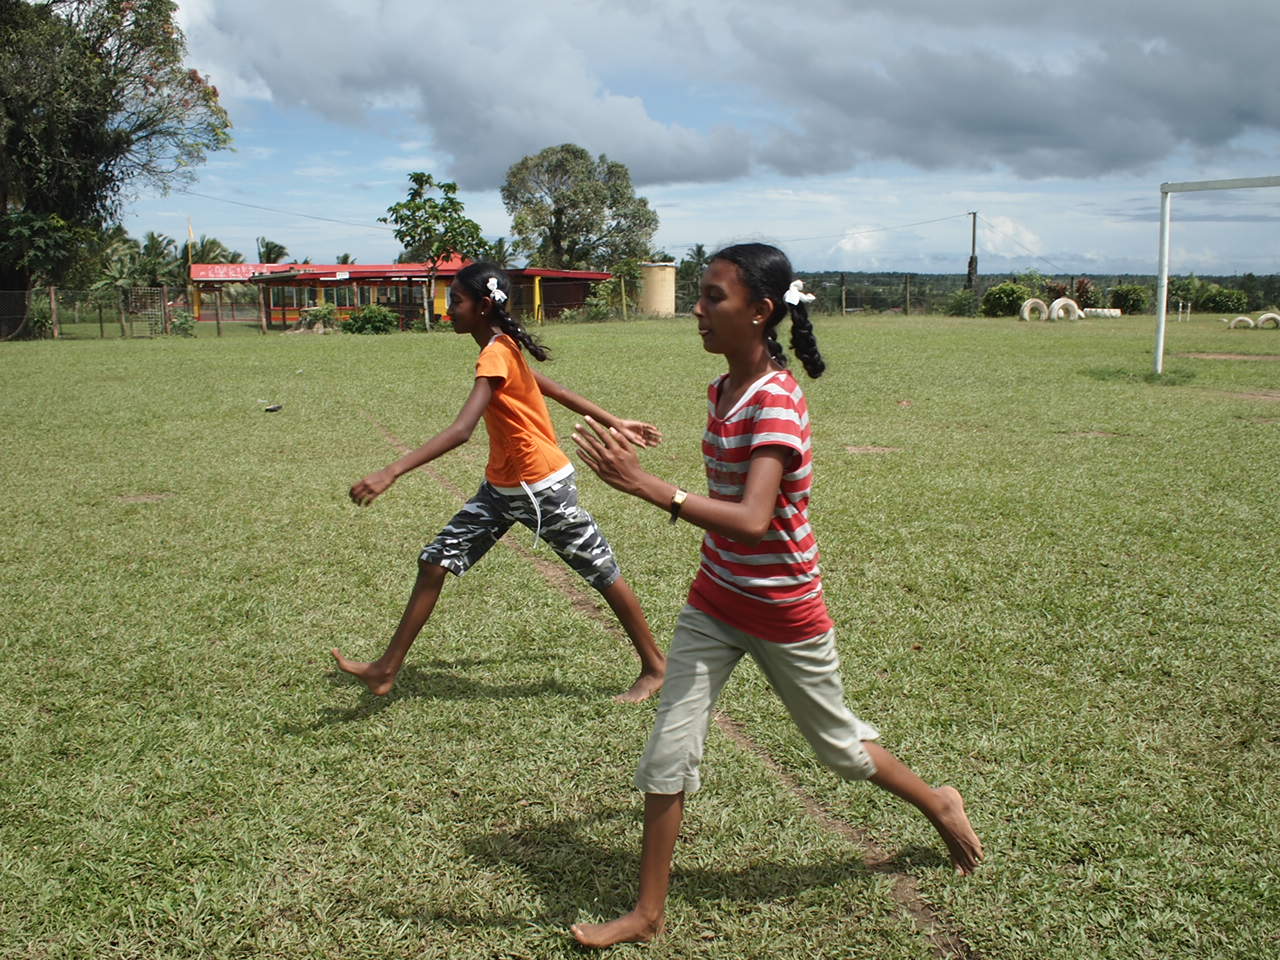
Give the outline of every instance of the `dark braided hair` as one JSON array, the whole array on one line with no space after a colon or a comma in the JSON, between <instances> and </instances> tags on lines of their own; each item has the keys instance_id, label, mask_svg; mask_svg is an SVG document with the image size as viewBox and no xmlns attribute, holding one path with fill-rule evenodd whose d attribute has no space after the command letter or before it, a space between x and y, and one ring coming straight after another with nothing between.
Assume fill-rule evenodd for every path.
<instances>
[{"instance_id":1,"label":"dark braided hair","mask_svg":"<svg viewBox=\"0 0 1280 960\"><path fill-rule=\"evenodd\" d=\"M777 338L777 328L783 317L789 314L791 323L791 346L809 376L816 379L825 371L825 363L819 351L805 300L789 305L784 298L794 278L791 262L779 248L761 243L743 243L729 246L713 254L709 260L723 260L737 266L741 278L755 301L769 299L775 306L765 325L765 343L773 360L780 366L787 367L787 356Z\"/></svg>"},{"instance_id":2,"label":"dark braided hair","mask_svg":"<svg viewBox=\"0 0 1280 960\"><path fill-rule=\"evenodd\" d=\"M479 261L472 263L458 272L455 278L479 305L485 298L490 298L493 305L493 318L500 329L539 361L546 361L549 356L547 349L516 319L508 313L507 306L510 302L511 288L509 277L503 269L491 262ZM501 304L492 294L488 286L490 278L496 279L498 289L508 296Z\"/></svg>"}]
</instances>

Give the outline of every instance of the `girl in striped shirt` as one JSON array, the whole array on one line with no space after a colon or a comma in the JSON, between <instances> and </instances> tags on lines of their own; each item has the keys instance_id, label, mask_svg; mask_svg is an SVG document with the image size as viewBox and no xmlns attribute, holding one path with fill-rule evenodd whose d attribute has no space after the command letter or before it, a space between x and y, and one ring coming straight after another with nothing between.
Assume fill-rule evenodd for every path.
<instances>
[{"instance_id":1,"label":"girl in striped shirt","mask_svg":"<svg viewBox=\"0 0 1280 960\"><path fill-rule=\"evenodd\" d=\"M576 924L571 930L580 943L594 947L651 939L661 931L671 863L686 796L700 787L699 767L714 701L744 653L757 662L821 761L845 779L866 779L916 806L936 828L958 872L968 875L982 857L982 846L968 821L960 793L951 786L931 787L877 742L879 733L845 706L832 622L823 597L816 541L807 516L812 469L808 407L776 336L779 322L790 315L792 348L811 378L825 369L814 338L801 282L794 280L790 262L778 248L754 243L731 246L714 254L703 277L695 315L705 351L725 355L729 369L709 386L707 424L702 445L709 495L693 495L643 470L632 446L618 431L590 420L573 433L581 458L608 484L669 511L672 522L683 519L705 529L701 561L669 651L666 680L651 737L636 774L636 785L646 796L638 899L632 912L605 924Z\"/></svg>"}]
</instances>

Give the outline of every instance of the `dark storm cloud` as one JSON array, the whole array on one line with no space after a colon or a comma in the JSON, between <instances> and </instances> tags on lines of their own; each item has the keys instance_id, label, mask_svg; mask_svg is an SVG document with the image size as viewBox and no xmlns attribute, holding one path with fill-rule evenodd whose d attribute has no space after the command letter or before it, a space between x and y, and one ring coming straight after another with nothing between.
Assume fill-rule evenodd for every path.
<instances>
[{"instance_id":1,"label":"dark storm cloud","mask_svg":"<svg viewBox=\"0 0 1280 960\"><path fill-rule=\"evenodd\" d=\"M354 127L366 122L374 106L392 107L403 116L404 139L428 139L464 188L497 186L511 162L551 144L570 141L627 163L637 184L729 180L763 167L794 175L837 172L888 159L926 170L1007 170L1023 178L1078 178L1147 170L1183 147L1217 164L1230 161L1234 142L1247 133L1280 134L1280 103L1274 78L1275 41L1280 35L1280 4L1236 1L1185 6L1088 0L1050 9L1002 0L962 4L907 0L890 5L821 0L796 9L753 0L722 8L673 2L490 4L444 17L419 3L387 2L360 10L334 2L259 4L243 0L193 1L192 51L211 67L219 62L284 105L302 105Z\"/></svg>"}]
</instances>

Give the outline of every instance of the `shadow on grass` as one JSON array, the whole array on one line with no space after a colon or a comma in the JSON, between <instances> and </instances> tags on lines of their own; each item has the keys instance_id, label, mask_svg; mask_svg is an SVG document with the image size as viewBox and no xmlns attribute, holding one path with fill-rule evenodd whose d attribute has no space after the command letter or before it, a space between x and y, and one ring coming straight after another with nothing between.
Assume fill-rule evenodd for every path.
<instances>
[{"instance_id":1,"label":"shadow on grass","mask_svg":"<svg viewBox=\"0 0 1280 960\"><path fill-rule=\"evenodd\" d=\"M324 708L313 722L284 724L278 727L279 732L288 735L301 735L334 725L368 720L402 699L411 698L442 700L512 700L554 697L582 700L605 698L615 692L611 689L564 683L554 676L535 681L504 683L491 683L453 671L486 664L509 662L500 658L465 658L458 661L432 660L423 665L407 665L401 671L392 690L386 695L376 696L367 690L359 680L333 667L327 677L335 686L350 687L360 692L359 701L349 709ZM536 660L562 660L561 656L523 657L521 662Z\"/></svg>"},{"instance_id":2,"label":"shadow on grass","mask_svg":"<svg viewBox=\"0 0 1280 960\"><path fill-rule=\"evenodd\" d=\"M1166 371L1159 375L1150 370L1138 371L1117 367L1095 367L1082 370L1083 375L1099 382L1146 383L1161 386L1182 386L1196 378L1195 371L1183 370Z\"/></svg>"},{"instance_id":3,"label":"shadow on grass","mask_svg":"<svg viewBox=\"0 0 1280 960\"><path fill-rule=\"evenodd\" d=\"M478 835L464 840L464 850L479 863L492 865L502 875L518 874L533 888L529 912L487 914L446 908L406 909L404 904L386 903L385 908L392 917L443 922L455 927L527 929L531 923L561 928L588 917L604 921L631 910L635 900L639 865L639 847L621 849L582 837L584 827L599 832L601 823L614 835L631 836L641 811L638 806L606 808L592 815L513 830ZM949 863L933 848L915 847L903 849L892 860L870 866L859 858L837 857L814 863L757 862L737 869L683 868L680 863L684 837L677 848L671 884L671 896L694 906L695 910L713 912L712 904L753 905L793 899L811 890L836 887L852 878L866 886L869 895L874 874L899 874Z\"/></svg>"}]
</instances>

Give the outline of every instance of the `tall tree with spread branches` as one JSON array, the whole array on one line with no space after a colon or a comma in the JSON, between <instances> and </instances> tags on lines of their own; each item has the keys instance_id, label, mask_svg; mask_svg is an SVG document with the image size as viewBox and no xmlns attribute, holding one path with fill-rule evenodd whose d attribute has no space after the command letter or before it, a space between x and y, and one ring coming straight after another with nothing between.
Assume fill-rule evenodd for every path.
<instances>
[{"instance_id":1,"label":"tall tree with spread branches","mask_svg":"<svg viewBox=\"0 0 1280 960\"><path fill-rule=\"evenodd\" d=\"M512 231L519 248L529 254L532 266L569 269L606 269L629 260L644 260L650 251L659 220L645 198L636 196L627 167L602 155L596 159L576 144L561 144L523 158L509 169L500 193L507 211L513 218Z\"/></svg>"},{"instance_id":2,"label":"tall tree with spread branches","mask_svg":"<svg viewBox=\"0 0 1280 960\"><path fill-rule=\"evenodd\" d=\"M189 180L208 152L228 146L230 122L214 87L196 71L184 67L185 40L174 19L176 3L165 0L0 0L0 290L27 290L38 279L56 281L82 248L118 217L121 204L132 188L167 190Z\"/></svg>"}]
</instances>

